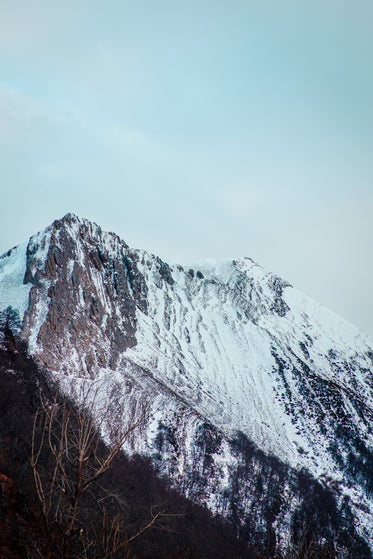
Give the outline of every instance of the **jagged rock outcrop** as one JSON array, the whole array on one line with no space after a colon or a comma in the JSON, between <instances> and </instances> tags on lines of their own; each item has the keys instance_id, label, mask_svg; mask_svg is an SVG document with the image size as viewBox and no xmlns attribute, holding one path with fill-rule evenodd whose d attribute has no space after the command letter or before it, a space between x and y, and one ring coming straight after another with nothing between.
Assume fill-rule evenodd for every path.
<instances>
[{"instance_id":1,"label":"jagged rock outcrop","mask_svg":"<svg viewBox=\"0 0 373 559\"><path fill-rule=\"evenodd\" d=\"M334 548L335 557L371 557L373 522L373 342L354 327L292 288L287 282L265 271L250 259L203 263L186 267L170 265L143 251L131 249L113 233L104 233L96 225L69 214L32 238L27 245L13 249L0 258L0 319L20 334L36 361L59 382L62 389L77 399L91 397L93 410L100 422L103 436L110 441L111 432L147 409L148 417L140 436L130 440L127 451L139 452L151 457L159 472L190 497L229 519L241 534L270 556L294 539L307 537ZM105 417L105 407L116 411Z\"/></svg>"}]
</instances>

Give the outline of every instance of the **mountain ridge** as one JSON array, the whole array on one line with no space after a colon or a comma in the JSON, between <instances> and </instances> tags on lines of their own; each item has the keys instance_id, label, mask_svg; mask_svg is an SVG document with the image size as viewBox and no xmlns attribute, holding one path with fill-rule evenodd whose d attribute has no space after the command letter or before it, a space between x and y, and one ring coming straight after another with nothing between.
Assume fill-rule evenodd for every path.
<instances>
[{"instance_id":1,"label":"mountain ridge","mask_svg":"<svg viewBox=\"0 0 373 559\"><path fill-rule=\"evenodd\" d=\"M101 404L91 403L98 418L101 406L115 397L118 411L109 421L117 425L126 420L129 408L134 416L148 406L150 419L139 440L129 443L127 450L149 455L160 472L185 493L233 522L240 532L248 522L255 525L253 509L261 519L256 521L258 538L272 528L278 546L283 547L291 540L291 527L299 513L298 499L305 505L305 497L298 488L301 471L307 471L335 499L334 516L350 514L349 537L369 542L373 527L373 473L369 468L373 446L372 429L373 422L372 341L354 327L248 259L213 261L187 269L177 264L170 265L145 251L132 249L114 233L105 233L95 224L69 213L20 248L12 249L0 257L0 309L3 323L9 322L27 344L30 353L60 384L67 394L74 394L77 401L92 382L97 386ZM281 490L289 499L289 511L281 498L271 518L252 501L259 498L255 483L259 483L264 496L269 488L280 498ZM327 521L329 538L341 539L341 526L333 537L332 518ZM102 426L102 435L110 440L110 424ZM271 477L263 489L263 472L271 470ZM348 557L345 545L339 543L340 557ZM242 495L237 484L237 474L246 492ZM276 466L269 466L266 456L275 458ZM237 518L233 510L242 510Z\"/></svg>"}]
</instances>

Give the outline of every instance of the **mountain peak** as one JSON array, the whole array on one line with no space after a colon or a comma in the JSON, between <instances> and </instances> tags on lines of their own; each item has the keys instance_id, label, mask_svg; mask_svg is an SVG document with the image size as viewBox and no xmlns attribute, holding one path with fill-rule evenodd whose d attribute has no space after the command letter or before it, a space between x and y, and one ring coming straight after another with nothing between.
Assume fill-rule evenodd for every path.
<instances>
[{"instance_id":1,"label":"mountain peak","mask_svg":"<svg viewBox=\"0 0 373 559\"><path fill-rule=\"evenodd\" d=\"M89 221L84 219L82 219L78 216L75 214L71 212L67 212L60 220L61 222L66 221Z\"/></svg>"}]
</instances>

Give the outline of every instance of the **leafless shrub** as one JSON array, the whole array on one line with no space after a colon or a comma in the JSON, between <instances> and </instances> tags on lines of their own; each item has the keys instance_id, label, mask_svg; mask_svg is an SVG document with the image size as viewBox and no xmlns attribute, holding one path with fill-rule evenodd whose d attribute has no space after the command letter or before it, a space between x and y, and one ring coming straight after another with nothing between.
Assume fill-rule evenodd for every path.
<instances>
[{"instance_id":1,"label":"leafless shrub","mask_svg":"<svg viewBox=\"0 0 373 559\"><path fill-rule=\"evenodd\" d=\"M145 422L145 413L141 414L139 418L133 419L123 431L115 429L111 446L104 445L98 434L96 426L86 404L90 399L86 398L81 406L77 407L57 396L51 401L41 395L41 405L35 415L32 438L30 463L32 468L37 493L45 523L59 555L65 559L76 558L94 558L105 559L129 556L129 543L153 525L162 514L161 510L151 515L151 519L133 535L128 537L122 516L113 505L117 495L106 491L100 483L100 479L108 470L130 434Z\"/></svg>"}]
</instances>

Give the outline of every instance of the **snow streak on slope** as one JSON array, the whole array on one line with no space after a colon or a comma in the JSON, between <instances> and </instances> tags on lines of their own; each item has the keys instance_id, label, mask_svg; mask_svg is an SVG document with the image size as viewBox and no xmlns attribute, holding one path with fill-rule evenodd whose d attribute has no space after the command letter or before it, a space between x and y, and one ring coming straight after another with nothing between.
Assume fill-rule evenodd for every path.
<instances>
[{"instance_id":1,"label":"snow streak on slope","mask_svg":"<svg viewBox=\"0 0 373 559\"><path fill-rule=\"evenodd\" d=\"M152 286L148 293L149 307L148 316L138 312L138 328L137 345L125 354L144 367L156 372L157 377L174 389L195 409L227 432L240 429L265 450L274 452L294 461L296 457L288 434L292 429L277 421L281 411L276 402L272 403L271 382L270 376L275 363L270 350L271 341L266 333L260 331L254 321L246 319L248 314L259 312L255 301L248 306L247 293L242 292L247 288L236 265L231 262L215 264L195 275L176 268L172 269L173 284L163 281L161 286L157 277L157 262L144 255L139 255L147 264L140 269L147 279L147 284Z\"/></svg>"},{"instance_id":2,"label":"snow streak on slope","mask_svg":"<svg viewBox=\"0 0 373 559\"><path fill-rule=\"evenodd\" d=\"M353 326L347 325L338 317L307 298L309 314L296 304L301 294L283 295L282 291L293 292L292 288L271 274L267 274L250 260L215 262L185 271L177 266L170 270L173 281L159 283L156 260L141 252L138 259L145 264L140 269L150 287L148 295L149 310L147 315L137 312L138 326L137 345L127 351L126 355L145 368L152 370L157 376L180 394L197 410L227 432L241 430L260 447L297 466L306 464L316 474L328 474L331 462L315 456L310 459L305 456L316 434L305 423L300 430L293 415L288 414L283 402L287 394L296 394L296 386L289 374L280 387L276 377L279 357L294 362L306 360L310 373L337 382L347 389L353 377L356 392L363 395L371 409L372 403L372 389L367 340ZM355 364L354 370L333 369L328 351L341 354ZM293 302L293 308L288 307L286 300Z\"/></svg>"}]
</instances>

